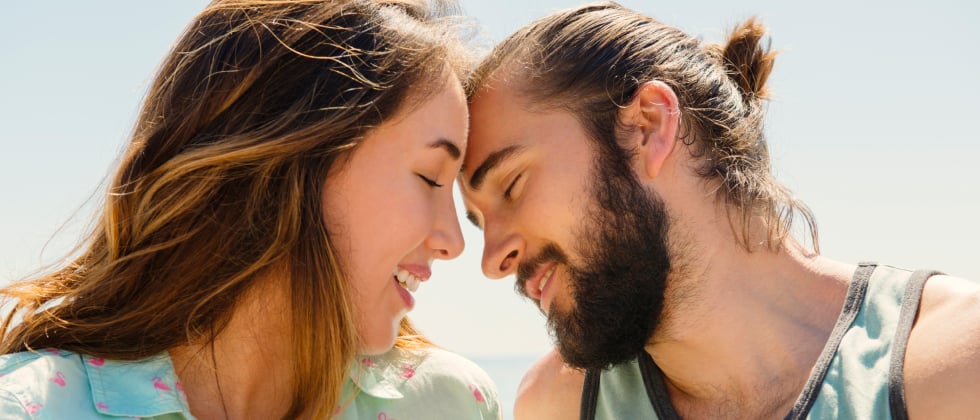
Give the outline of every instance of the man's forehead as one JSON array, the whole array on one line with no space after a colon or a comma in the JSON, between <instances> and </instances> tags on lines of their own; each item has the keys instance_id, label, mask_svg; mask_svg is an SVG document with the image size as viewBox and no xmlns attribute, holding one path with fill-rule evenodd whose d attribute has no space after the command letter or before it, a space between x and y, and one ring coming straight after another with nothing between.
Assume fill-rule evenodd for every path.
<instances>
[{"instance_id":1,"label":"man's forehead","mask_svg":"<svg viewBox=\"0 0 980 420\"><path fill-rule=\"evenodd\" d=\"M462 171L466 172L474 169L475 161L480 161L495 149L506 146L501 143L517 122L512 119L513 107L519 105L509 100L510 94L498 86L490 86L482 89L474 95L469 104L470 116L468 150Z\"/></svg>"},{"instance_id":2,"label":"man's forehead","mask_svg":"<svg viewBox=\"0 0 980 420\"><path fill-rule=\"evenodd\" d=\"M476 117L471 125L482 119L493 119L495 114L506 113L510 107L517 106L516 98L509 86L496 84L485 86L472 95L469 101L469 109L472 117Z\"/></svg>"}]
</instances>

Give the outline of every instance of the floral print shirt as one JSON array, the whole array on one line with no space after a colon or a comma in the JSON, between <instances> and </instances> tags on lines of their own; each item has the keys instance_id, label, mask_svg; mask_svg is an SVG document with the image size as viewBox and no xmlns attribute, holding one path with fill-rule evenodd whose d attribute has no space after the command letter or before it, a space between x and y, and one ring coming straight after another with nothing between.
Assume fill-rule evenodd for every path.
<instances>
[{"instance_id":1,"label":"floral print shirt","mask_svg":"<svg viewBox=\"0 0 980 420\"><path fill-rule=\"evenodd\" d=\"M496 388L486 373L474 363L460 356L442 349L429 347L416 350L396 349L380 356L361 357L352 373L353 382L348 383L348 392L344 395L354 395L353 401L346 405L339 418L345 420L365 419L376 420L451 419L496 420L501 418L501 409ZM348 398L342 398L342 403Z\"/></svg>"},{"instance_id":2,"label":"floral print shirt","mask_svg":"<svg viewBox=\"0 0 980 420\"><path fill-rule=\"evenodd\" d=\"M162 420L193 419L171 360L167 353L137 361L115 361L54 349L33 352L24 352L0 356L0 419L91 419L134 418ZM352 369L337 415L341 419L398 420L429 419L500 419L500 408L495 386L483 370L469 360L444 350L432 347L415 350L395 349L384 355L360 358Z\"/></svg>"}]
</instances>

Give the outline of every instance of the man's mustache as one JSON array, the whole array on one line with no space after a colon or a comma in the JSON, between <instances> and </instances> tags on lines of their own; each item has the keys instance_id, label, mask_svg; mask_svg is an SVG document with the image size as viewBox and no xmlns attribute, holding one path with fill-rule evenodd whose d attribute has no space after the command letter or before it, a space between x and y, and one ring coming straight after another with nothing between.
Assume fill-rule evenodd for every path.
<instances>
[{"instance_id":1,"label":"man's mustache","mask_svg":"<svg viewBox=\"0 0 980 420\"><path fill-rule=\"evenodd\" d=\"M536 256L526 259L518 264L515 286L515 291L526 298L532 300L537 301L526 294L525 284L539 271L541 266L553 262L562 265L567 265L568 259L566 255L557 244L549 241Z\"/></svg>"}]
</instances>

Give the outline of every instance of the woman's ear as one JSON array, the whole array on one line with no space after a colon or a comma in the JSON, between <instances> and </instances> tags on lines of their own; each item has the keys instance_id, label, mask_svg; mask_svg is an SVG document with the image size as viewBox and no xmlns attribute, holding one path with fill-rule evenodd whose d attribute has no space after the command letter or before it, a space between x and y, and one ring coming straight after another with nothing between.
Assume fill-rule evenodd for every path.
<instances>
[{"instance_id":1,"label":"woman's ear","mask_svg":"<svg viewBox=\"0 0 980 420\"><path fill-rule=\"evenodd\" d=\"M632 143L625 146L638 151L640 175L652 179L656 178L663 167L665 161L675 144L680 118L677 98L673 90L663 82L654 80L646 82L640 85L632 101L624 108L620 112L621 123L631 129L628 139Z\"/></svg>"}]
</instances>

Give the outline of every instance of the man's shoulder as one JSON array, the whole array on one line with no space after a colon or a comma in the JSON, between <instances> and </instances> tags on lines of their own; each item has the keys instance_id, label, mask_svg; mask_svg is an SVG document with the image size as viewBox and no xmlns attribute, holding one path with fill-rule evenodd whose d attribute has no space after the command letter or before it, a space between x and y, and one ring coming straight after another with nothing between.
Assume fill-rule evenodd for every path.
<instances>
[{"instance_id":1,"label":"man's shoulder","mask_svg":"<svg viewBox=\"0 0 980 420\"><path fill-rule=\"evenodd\" d=\"M557 351L553 349L532 365L523 378L519 388L514 410L516 419L559 418L575 418L579 417L582 389L584 378L584 371L568 367L563 361Z\"/></svg>"},{"instance_id":2,"label":"man's shoulder","mask_svg":"<svg viewBox=\"0 0 980 420\"><path fill-rule=\"evenodd\" d=\"M912 418L924 416L942 418L969 417L980 411L980 401L975 398L980 392L980 382L975 381L980 375L980 282L942 275L938 275L929 279L924 288L918 317L911 332L905 361L904 378L909 413Z\"/></svg>"}]
</instances>

